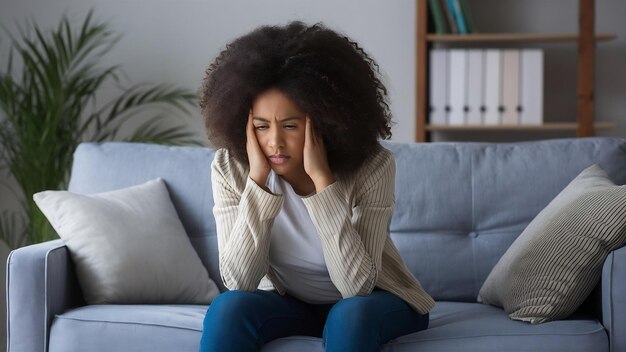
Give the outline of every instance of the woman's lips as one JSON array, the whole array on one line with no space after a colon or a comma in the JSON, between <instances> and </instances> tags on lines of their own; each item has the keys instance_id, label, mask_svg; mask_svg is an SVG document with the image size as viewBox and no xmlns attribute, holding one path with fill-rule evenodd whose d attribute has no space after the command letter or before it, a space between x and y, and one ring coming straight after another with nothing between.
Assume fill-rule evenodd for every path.
<instances>
[{"instance_id":1,"label":"woman's lips","mask_svg":"<svg viewBox=\"0 0 626 352\"><path fill-rule=\"evenodd\" d=\"M273 164L280 165L286 163L290 157L285 155L280 154L278 155L273 155L269 157L269 159Z\"/></svg>"}]
</instances>

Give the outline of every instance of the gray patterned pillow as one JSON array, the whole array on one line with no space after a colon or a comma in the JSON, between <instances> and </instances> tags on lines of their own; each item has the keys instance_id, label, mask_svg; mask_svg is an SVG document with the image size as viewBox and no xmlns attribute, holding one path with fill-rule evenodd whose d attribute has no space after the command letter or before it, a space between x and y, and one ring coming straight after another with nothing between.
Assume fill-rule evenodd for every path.
<instances>
[{"instance_id":1,"label":"gray patterned pillow","mask_svg":"<svg viewBox=\"0 0 626 352\"><path fill-rule=\"evenodd\" d=\"M567 317L580 306L599 281L603 263L609 252L626 244L626 186L616 186L598 165L593 165L582 172L538 214L500 259L487 278L479 293L479 302L503 307L512 319L530 322L534 324Z\"/></svg>"}]
</instances>

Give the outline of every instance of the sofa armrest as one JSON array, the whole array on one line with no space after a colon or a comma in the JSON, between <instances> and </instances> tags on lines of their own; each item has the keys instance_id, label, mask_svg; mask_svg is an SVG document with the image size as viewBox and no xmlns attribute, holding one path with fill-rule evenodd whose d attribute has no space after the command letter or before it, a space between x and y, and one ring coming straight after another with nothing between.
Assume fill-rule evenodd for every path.
<instances>
[{"instance_id":1,"label":"sofa armrest","mask_svg":"<svg viewBox=\"0 0 626 352\"><path fill-rule=\"evenodd\" d=\"M7 351L47 351L50 326L55 315L63 312L70 308L85 304L82 296L67 248L61 240L55 240L16 249L10 253L7 260L7 288L6 292L7 306Z\"/></svg>"},{"instance_id":2,"label":"sofa armrest","mask_svg":"<svg viewBox=\"0 0 626 352\"><path fill-rule=\"evenodd\" d=\"M626 247L623 247L610 253L604 263L602 275L602 310L603 324L608 333L611 352L626 352L626 334L623 333L626 331Z\"/></svg>"}]
</instances>

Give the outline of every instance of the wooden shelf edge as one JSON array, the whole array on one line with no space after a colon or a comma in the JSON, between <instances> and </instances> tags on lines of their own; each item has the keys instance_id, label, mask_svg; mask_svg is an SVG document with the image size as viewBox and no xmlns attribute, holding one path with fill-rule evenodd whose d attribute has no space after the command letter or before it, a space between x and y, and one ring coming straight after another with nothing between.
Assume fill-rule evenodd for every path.
<instances>
[{"instance_id":1,"label":"wooden shelf edge","mask_svg":"<svg viewBox=\"0 0 626 352\"><path fill-rule=\"evenodd\" d=\"M578 34L560 34L556 33L552 34L546 33L479 33L475 34L467 34L463 35L459 34L426 34L426 41L431 42L497 42L504 41L508 42L512 41L527 42L576 42L578 39ZM617 34L607 33L595 34L595 41L609 41L617 38Z\"/></svg>"},{"instance_id":2,"label":"wooden shelf edge","mask_svg":"<svg viewBox=\"0 0 626 352\"><path fill-rule=\"evenodd\" d=\"M501 130L506 130L521 131L525 130L538 131L549 131L570 130L574 131L578 128L576 123L547 123L540 125L452 125L438 125L426 124L426 131L468 131L473 130L478 131L482 130L487 131L492 130L496 131ZM615 127L615 124L611 122L598 122L594 124L594 129L598 130L603 129L610 129Z\"/></svg>"}]
</instances>

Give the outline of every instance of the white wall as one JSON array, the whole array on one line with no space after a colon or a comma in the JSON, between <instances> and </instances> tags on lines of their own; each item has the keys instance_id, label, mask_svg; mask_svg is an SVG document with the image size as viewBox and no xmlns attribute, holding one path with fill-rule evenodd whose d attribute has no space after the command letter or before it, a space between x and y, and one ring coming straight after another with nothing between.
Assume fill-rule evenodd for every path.
<instances>
[{"instance_id":1,"label":"white wall","mask_svg":"<svg viewBox=\"0 0 626 352\"><path fill-rule=\"evenodd\" d=\"M413 116L414 68L414 1L408 0L382 1L378 0L306 1L275 0L257 1L246 0L228 1L174 1L122 0L100 1L63 0L45 1L28 0L3 2L0 17L2 23L11 24L16 19L32 17L43 26L54 26L63 13L68 13L71 19L80 21L89 8L95 5L97 17L112 21L113 28L125 35L114 52L104 59L106 63L122 63L132 82L149 81L170 81L194 89L198 88L205 69L226 43L260 25L269 24L283 24L296 19L311 23L321 21L330 27L346 34L360 43L378 62L390 93L392 111L401 123L394 129L395 139L408 141L413 138L413 120L406 117ZM202 125L199 118L193 126L202 136Z\"/></svg>"},{"instance_id":2,"label":"white wall","mask_svg":"<svg viewBox=\"0 0 626 352\"><path fill-rule=\"evenodd\" d=\"M311 23L319 21L352 37L378 62L390 94L391 109L397 123L393 130L395 141L412 141L414 136L415 58L415 0L409 0L248 0L212 1L184 0L0 0L0 23L13 30L16 21L22 23L31 17L43 28L55 27L63 13L79 23L89 9L95 7L97 18L109 20L123 38L111 55L102 59L104 64L122 64L131 82L171 82L194 90L199 87L204 70L226 43L260 25L269 24L283 24L296 19ZM617 122L617 129L599 134L626 136L626 71L621 66L626 60L626 0L597 0L597 31L610 31L619 34L619 40L599 45L597 63L596 116L600 119ZM560 32L577 30L576 1L572 0L470 0L478 24L483 31L545 31ZM545 45L546 51L546 112L552 114L551 121L573 120L575 92L575 46L568 44ZM542 138L559 136L552 134L497 135L464 133L434 136L436 140L481 138L487 140L501 140L507 138ZM0 209L16 208L16 201L0 186ZM205 135L199 112L194 120L187 123L200 136ZM0 53L6 52L7 43L5 34L0 34ZM5 338L4 318L0 324L1 337ZM113 92L105 91L100 101L105 101ZM4 67L4 56L0 56L0 67Z\"/></svg>"}]
</instances>

